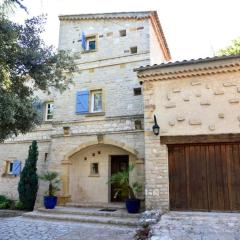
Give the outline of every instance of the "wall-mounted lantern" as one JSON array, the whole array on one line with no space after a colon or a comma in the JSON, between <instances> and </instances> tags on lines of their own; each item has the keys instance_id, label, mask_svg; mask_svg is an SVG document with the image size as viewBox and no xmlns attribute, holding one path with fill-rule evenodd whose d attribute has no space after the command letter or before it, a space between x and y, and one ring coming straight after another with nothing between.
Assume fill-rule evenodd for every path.
<instances>
[{"instance_id":1,"label":"wall-mounted lantern","mask_svg":"<svg viewBox=\"0 0 240 240\"><path fill-rule=\"evenodd\" d=\"M152 128L153 129L153 133L157 136L159 135L160 129L159 125L157 124L157 120L155 114L154 116L154 124Z\"/></svg>"}]
</instances>

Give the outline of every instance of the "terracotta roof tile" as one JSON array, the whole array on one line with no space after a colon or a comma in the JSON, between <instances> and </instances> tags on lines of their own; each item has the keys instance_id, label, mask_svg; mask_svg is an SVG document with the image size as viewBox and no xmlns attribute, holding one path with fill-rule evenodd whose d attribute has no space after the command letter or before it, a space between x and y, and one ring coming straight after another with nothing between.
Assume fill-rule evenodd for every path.
<instances>
[{"instance_id":1,"label":"terracotta roof tile","mask_svg":"<svg viewBox=\"0 0 240 240\"><path fill-rule=\"evenodd\" d=\"M134 69L134 71L138 71L150 70L154 69L170 67L175 66L179 66L192 64L205 63L210 62L223 60L230 59L239 59L240 57L240 53L239 55L235 55L221 56L210 57L194 59L186 60L171 62L164 63L151 65L142 66L138 68Z\"/></svg>"}]
</instances>

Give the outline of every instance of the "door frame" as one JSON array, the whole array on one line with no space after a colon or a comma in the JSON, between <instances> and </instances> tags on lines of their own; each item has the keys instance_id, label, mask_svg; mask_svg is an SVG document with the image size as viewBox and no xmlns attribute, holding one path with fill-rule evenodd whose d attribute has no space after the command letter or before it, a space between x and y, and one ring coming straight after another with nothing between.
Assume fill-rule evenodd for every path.
<instances>
[{"instance_id":1,"label":"door frame","mask_svg":"<svg viewBox=\"0 0 240 240\"><path fill-rule=\"evenodd\" d=\"M109 154L108 165L109 166L108 173L108 181L109 181L112 173L111 174L112 166L112 156L127 156L128 158L128 167L130 163L130 155L128 154L111 154L110 156ZM111 184L109 183L108 186L108 202L110 203L114 203L111 199Z\"/></svg>"},{"instance_id":2,"label":"door frame","mask_svg":"<svg viewBox=\"0 0 240 240\"><path fill-rule=\"evenodd\" d=\"M232 134L209 134L193 135L189 135L169 136L160 136L160 144L170 145L172 144L176 145L181 144L194 144L194 143L198 144L205 143L229 143L240 142L240 133L236 133Z\"/></svg>"}]
</instances>

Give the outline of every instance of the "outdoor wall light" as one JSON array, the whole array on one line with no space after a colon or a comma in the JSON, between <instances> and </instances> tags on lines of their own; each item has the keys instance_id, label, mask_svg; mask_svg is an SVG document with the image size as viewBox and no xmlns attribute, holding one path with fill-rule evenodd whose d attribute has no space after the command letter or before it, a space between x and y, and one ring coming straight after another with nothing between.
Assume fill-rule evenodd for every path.
<instances>
[{"instance_id":1,"label":"outdoor wall light","mask_svg":"<svg viewBox=\"0 0 240 240\"><path fill-rule=\"evenodd\" d=\"M157 120L155 114L154 116L154 124L152 128L153 129L153 133L157 136L159 135L160 129L159 125L157 124Z\"/></svg>"}]
</instances>

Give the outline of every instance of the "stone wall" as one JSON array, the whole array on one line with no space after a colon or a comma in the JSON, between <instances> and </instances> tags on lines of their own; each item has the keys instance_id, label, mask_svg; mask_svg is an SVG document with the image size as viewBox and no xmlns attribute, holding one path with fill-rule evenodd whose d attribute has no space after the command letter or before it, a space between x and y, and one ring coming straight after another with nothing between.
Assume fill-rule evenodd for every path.
<instances>
[{"instance_id":1,"label":"stone wall","mask_svg":"<svg viewBox=\"0 0 240 240\"><path fill-rule=\"evenodd\" d=\"M122 57L128 58L130 54L130 47L138 46L138 53L144 53L149 52L150 48L149 41L149 26L148 19L86 19L82 20L60 20L59 47L60 49L69 50L75 53L76 56L81 55L81 59L80 62L84 63L93 61L97 61L105 59L109 59L113 58ZM97 51L93 53L84 53L83 54L80 41L83 31L86 36L91 35L97 35ZM120 37L119 30L126 30L126 37Z\"/></svg>"},{"instance_id":2,"label":"stone wall","mask_svg":"<svg viewBox=\"0 0 240 240\"><path fill-rule=\"evenodd\" d=\"M19 180L19 176L16 177L11 175L5 175L6 163L6 161L20 160L21 162L21 166L23 169L25 162L25 161L28 156L28 152L30 144L31 146L31 141L20 141L22 142L0 144L0 154L1 152L0 159L0 194L3 194L8 196L13 199L17 200L18 198L18 193L17 189ZM40 175L46 168L46 166L47 158L45 162L46 155L44 154L49 153L50 142L46 140L44 141L38 141L38 149L39 153L37 165L37 170Z\"/></svg>"},{"instance_id":3,"label":"stone wall","mask_svg":"<svg viewBox=\"0 0 240 240\"><path fill-rule=\"evenodd\" d=\"M194 66L176 67L168 68L167 72L173 72L171 77L170 75L168 79L164 79L167 74L166 69L155 71L156 74L161 72L162 76L159 76L159 80L146 82L145 93L152 95L148 100L148 105L154 105L154 113L157 117L161 130L161 135L165 135L169 136L174 135L218 134L227 133L239 133L239 127L240 119L239 115L240 95L240 81L238 67L236 60L228 60L211 63L194 64ZM186 72L189 71L188 76L181 76L182 72ZM224 65L230 65L229 67Z\"/></svg>"},{"instance_id":4,"label":"stone wall","mask_svg":"<svg viewBox=\"0 0 240 240\"><path fill-rule=\"evenodd\" d=\"M143 114L143 105L142 96L134 96L134 88L140 87L136 74L133 70L134 67L147 63L146 59L137 62L125 63L123 65L105 66L107 67L95 68L91 73L88 69L75 74L74 85L71 86L70 91L67 91L62 94L57 96L54 101L54 121L76 121L91 120L88 114L76 114L76 95L77 91L102 89L104 100L104 116L108 117L134 115L139 114ZM91 64L89 64L88 68L91 68Z\"/></svg>"},{"instance_id":5,"label":"stone wall","mask_svg":"<svg viewBox=\"0 0 240 240\"><path fill-rule=\"evenodd\" d=\"M167 147L164 145L160 145L159 136L155 136L152 131L152 127L154 123L153 119L155 107L154 96L154 84L144 83L143 93L144 95L144 114L145 136L145 204L147 209L153 209L160 208L164 210L169 208L169 197L168 174L168 158Z\"/></svg>"},{"instance_id":6,"label":"stone wall","mask_svg":"<svg viewBox=\"0 0 240 240\"><path fill-rule=\"evenodd\" d=\"M69 193L71 196L71 200L76 203L79 202L103 202L107 203L111 201L110 196L110 184L108 184L109 179L111 175L111 155L129 155L129 164L136 164L136 156L118 147L111 145L98 144L86 148L78 152L71 157L70 161L71 161L69 181ZM99 174L95 175L91 174L90 167L91 169L91 163L98 163ZM134 181L136 181L137 173L133 177L131 173L130 180L134 177ZM136 168L134 173L139 169ZM141 181L142 185L144 183Z\"/></svg>"},{"instance_id":7,"label":"stone wall","mask_svg":"<svg viewBox=\"0 0 240 240\"><path fill-rule=\"evenodd\" d=\"M95 133L84 134L80 135L76 134L70 135L69 136L57 135L53 136L51 145L51 149L50 154L46 163L46 168L50 171L57 171L60 176L62 181L60 196L68 198L70 200L71 191L70 190L70 179L77 178L78 176L76 171L71 171L72 162L71 159L77 156L81 155L82 151L88 148L101 146L105 146L108 156L113 149L117 148L119 153L127 153L135 156L135 160L137 173L134 177L134 181L138 181L144 185L144 139L143 130L138 131L120 132L112 132L112 133L96 135ZM37 206L42 205L42 198L46 189L46 185L42 182L41 182L38 194L37 201ZM103 193L103 197L106 201L106 196L109 196L107 191ZM104 187L106 185L101 182L101 187ZM85 181L88 181L88 177L86 177ZM94 202L94 198L90 200Z\"/></svg>"},{"instance_id":8,"label":"stone wall","mask_svg":"<svg viewBox=\"0 0 240 240\"><path fill-rule=\"evenodd\" d=\"M125 19L100 20L89 19L87 20L78 20L72 21L62 20L60 26L59 49L69 50L75 54L75 62L78 69L74 75L74 85L71 86L71 91L67 91L60 95L57 95L54 100L55 108L54 121L64 121L67 117L68 121L77 120L81 121L85 119L85 115L79 115L75 114L76 110L76 92L85 89L91 90L98 89L103 89L105 102L104 111L106 117L130 115L143 114L143 105L142 96L134 96L133 89L140 86L138 82L136 74L133 69L142 65L150 64L150 28L148 19L124 20ZM86 36L91 35L96 35L97 45L96 51L90 52L84 52L80 42L83 31ZM138 46L137 54L131 54L130 47ZM126 36L121 37L119 31L126 30Z\"/></svg>"},{"instance_id":9,"label":"stone wall","mask_svg":"<svg viewBox=\"0 0 240 240\"><path fill-rule=\"evenodd\" d=\"M161 47L159 43L159 39L158 38L154 32L154 29L152 25L150 25L150 57L151 61L150 63L151 65L156 64L158 64L166 61L164 57L164 55L161 49ZM143 66L145 66L144 64Z\"/></svg>"},{"instance_id":10,"label":"stone wall","mask_svg":"<svg viewBox=\"0 0 240 240\"><path fill-rule=\"evenodd\" d=\"M154 113L157 117L157 120L160 127L160 136L183 136L187 135L192 136L199 135L236 133L240 133L240 119L239 115L240 99L240 60L238 58L209 61L204 61L198 64L189 64L169 65L138 72L139 78L143 83L144 93L145 142L145 166L146 188L146 206L149 208L158 208L169 209L169 203L168 154L166 145L161 144L159 136L154 136L152 130Z\"/></svg>"},{"instance_id":11,"label":"stone wall","mask_svg":"<svg viewBox=\"0 0 240 240\"><path fill-rule=\"evenodd\" d=\"M100 142L99 138L103 138L104 144L112 145L136 155L139 162L137 162L138 173L135 179L144 182L144 166L143 105L143 95L134 95L134 88L140 88L136 73L132 70L142 65L150 64L151 58L150 52L154 51L155 58L154 62L162 62L162 50L159 46L151 46L159 43L154 35L159 33L152 30L148 12L143 14L131 13L128 17L99 19L87 18L80 20L60 20L59 50L68 50L72 53L77 68L73 78L73 83L66 92L61 93L54 91L49 95L39 91L35 93L43 102L54 101L54 116L52 121L45 122L30 133L6 140L5 144L0 144L0 163L3 170L5 161L14 158L24 161L27 155L28 148L32 140L38 140L40 152L38 166L39 171L53 170L59 172L62 180L62 189L60 195L69 196L69 161L72 151L80 151L79 147L88 144L96 145ZM102 89L104 102L104 112L99 115L90 114L76 114L76 92L86 89L93 90ZM16 198L16 193L18 178L6 178L0 177L0 194L5 193ZM83 32L87 35L96 35L97 45L96 51L88 52L83 51L80 40ZM36 207L42 204L42 197L48 185L40 182ZM70 127L70 133L65 137L63 133L63 127ZM141 120L142 128L138 129L135 125L135 120ZM121 38L119 31L126 29L126 36ZM137 46L137 53L131 53L130 48ZM161 58L156 59L157 53ZM46 160L45 153L49 153Z\"/></svg>"}]
</instances>

